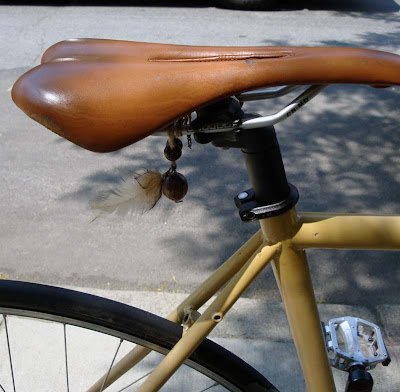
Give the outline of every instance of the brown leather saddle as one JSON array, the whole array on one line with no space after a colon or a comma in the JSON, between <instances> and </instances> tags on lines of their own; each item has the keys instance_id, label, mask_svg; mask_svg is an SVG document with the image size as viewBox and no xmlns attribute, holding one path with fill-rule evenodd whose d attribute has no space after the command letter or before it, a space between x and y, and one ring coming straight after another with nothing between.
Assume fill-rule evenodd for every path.
<instances>
[{"instance_id":1,"label":"brown leather saddle","mask_svg":"<svg viewBox=\"0 0 400 392\"><path fill-rule=\"evenodd\" d=\"M259 88L286 85L312 85L338 83L365 84L377 87L400 85L400 56L380 51L354 48L324 47L205 47L90 39L79 39L60 42L49 48L42 57L42 63L22 76L14 85L12 95L14 102L30 117L61 136L82 147L95 152L111 152L129 145L161 129L201 107L229 96Z\"/></svg>"}]
</instances>

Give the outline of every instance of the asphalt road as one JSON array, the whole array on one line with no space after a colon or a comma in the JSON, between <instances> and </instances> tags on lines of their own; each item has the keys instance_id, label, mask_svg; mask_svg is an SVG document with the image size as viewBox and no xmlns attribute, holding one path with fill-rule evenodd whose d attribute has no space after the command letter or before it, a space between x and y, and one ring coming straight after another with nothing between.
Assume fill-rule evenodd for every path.
<instances>
[{"instance_id":1,"label":"asphalt road","mask_svg":"<svg viewBox=\"0 0 400 392\"><path fill-rule=\"evenodd\" d=\"M233 195L249 187L239 151L219 151L209 146L194 145L193 150L185 149L179 167L189 180L189 193L182 204L174 204L165 200L145 216L119 219L99 219L91 223L92 214L87 203L100 190L115 183L121 175L145 167L166 170L167 166L162 153L164 139L150 138L115 153L100 155L83 150L54 135L25 116L11 101L10 88L19 76L38 63L44 50L54 43L67 38L88 37L201 45L261 45L354 46L385 50L400 54L400 2L392 0L315 1L286 2L281 9L268 12L240 11L215 8L211 2L191 2L191 7L185 7L185 2L126 2L121 6L95 6L93 2L64 6L0 5L0 190L0 274L7 278L101 288L185 292L194 287L258 229L257 223L241 224L233 203ZM329 88L305 109L277 128L289 179L300 191L299 210L399 213L400 209L400 115L400 88L377 89L355 86L338 86ZM312 251L310 259L318 302L373 305L399 303L400 268L399 255L393 252ZM279 296L271 272L268 268L245 295L279 300ZM271 113L288 100L281 99L274 103L257 103L248 108L263 113Z\"/></svg>"}]
</instances>

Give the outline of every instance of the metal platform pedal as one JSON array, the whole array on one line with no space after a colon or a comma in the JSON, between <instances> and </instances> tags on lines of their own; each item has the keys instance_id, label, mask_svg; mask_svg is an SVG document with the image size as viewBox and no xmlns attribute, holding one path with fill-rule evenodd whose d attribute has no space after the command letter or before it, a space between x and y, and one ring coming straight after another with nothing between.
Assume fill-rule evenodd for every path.
<instances>
[{"instance_id":1,"label":"metal platform pedal","mask_svg":"<svg viewBox=\"0 0 400 392\"><path fill-rule=\"evenodd\" d=\"M385 345L381 331L379 326L368 321L355 317L346 316L329 320L328 325L322 325L331 366L343 371L349 372L349 375L346 387L346 392L371 392L373 385L372 376L366 371L375 368L377 364L382 363L383 366L388 366L391 360Z\"/></svg>"}]
</instances>

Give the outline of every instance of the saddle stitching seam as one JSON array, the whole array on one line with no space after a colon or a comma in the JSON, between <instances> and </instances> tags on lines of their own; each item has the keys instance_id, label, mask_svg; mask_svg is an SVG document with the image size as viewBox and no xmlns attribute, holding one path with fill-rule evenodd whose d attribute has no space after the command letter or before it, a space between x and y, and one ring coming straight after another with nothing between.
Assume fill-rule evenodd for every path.
<instances>
[{"instance_id":1,"label":"saddle stitching seam","mask_svg":"<svg viewBox=\"0 0 400 392\"><path fill-rule=\"evenodd\" d=\"M283 52L272 53L264 54L242 55L220 55L214 56L196 57L190 58L191 57L186 57L178 58L180 57L172 58L152 57L148 58L148 62L209 62L232 61L244 60L261 59L277 59L293 55L293 52L288 52Z\"/></svg>"}]
</instances>

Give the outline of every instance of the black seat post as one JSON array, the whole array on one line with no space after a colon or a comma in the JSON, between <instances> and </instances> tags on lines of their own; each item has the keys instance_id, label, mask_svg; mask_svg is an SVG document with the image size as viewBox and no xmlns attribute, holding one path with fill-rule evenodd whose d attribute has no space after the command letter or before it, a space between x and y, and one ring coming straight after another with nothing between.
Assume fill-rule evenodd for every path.
<instances>
[{"instance_id":1,"label":"black seat post","mask_svg":"<svg viewBox=\"0 0 400 392\"><path fill-rule=\"evenodd\" d=\"M239 194L235 199L235 203L238 208L241 219L246 221L280 215L295 205L298 199L298 193L296 188L288 183L276 134L273 126L243 130L239 129L228 132L205 133L199 132L194 134L196 141L202 144L211 143L216 147L229 148L240 148L244 157L249 178L253 188ZM199 128L211 123L246 120L258 117L254 115L246 115L241 109L241 104L231 98L206 107L198 112L198 117L193 124Z\"/></svg>"},{"instance_id":2,"label":"black seat post","mask_svg":"<svg viewBox=\"0 0 400 392\"><path fill-rule=\"evenodd\" d=\"M262 205L270 205L278 203L287 198L290 192L289 184L288 184L277 137L273 126L256 129L248 130L242 133L241 142L242 145L241 150L245 160L248 175L255 194L256 201Z\"/></svg>"}]
</instances>

